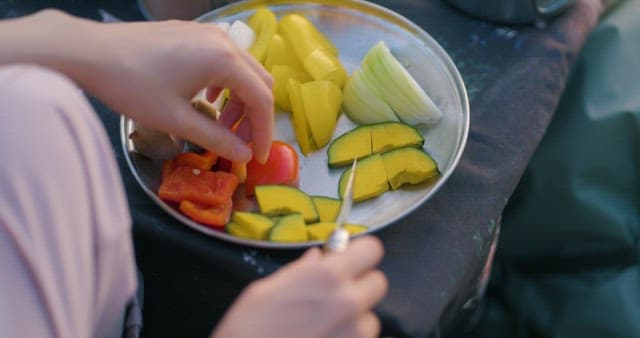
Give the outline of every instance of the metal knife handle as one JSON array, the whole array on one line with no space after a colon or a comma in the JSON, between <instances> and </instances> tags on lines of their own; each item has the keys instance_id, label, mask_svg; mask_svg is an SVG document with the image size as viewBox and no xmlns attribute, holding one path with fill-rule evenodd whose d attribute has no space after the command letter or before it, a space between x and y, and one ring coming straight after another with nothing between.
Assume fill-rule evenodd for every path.
<instances>
[{"instance_id":1,"label":"metal knife handle","mask_svg":"<svg viewBox=\"0 0 640 338\"><path fill-rule=\"evenodd\" d=\"M343 228L339 228L332 232L328 240L325 242L324 249L327 252L341 252L346 250L349 243L350 237L349 231Z\"/></svg>"}]
</instances>

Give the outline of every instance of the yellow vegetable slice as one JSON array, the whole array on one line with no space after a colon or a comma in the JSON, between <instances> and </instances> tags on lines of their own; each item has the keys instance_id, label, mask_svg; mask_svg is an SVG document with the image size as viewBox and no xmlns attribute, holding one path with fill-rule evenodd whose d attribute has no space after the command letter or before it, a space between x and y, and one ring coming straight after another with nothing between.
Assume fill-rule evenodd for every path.
<instances>
[{"instance_id":1,"label":"yellow vegetable slice","mask_svg":"<svg viewBox=\"0 0 640 338\"><path fill-rule=\"evenodd\" d=\"M343 88L348 77L346 70L338 58L323 48L317 48L307 55L303 60L303 67L311 76L315 80L328 80L336 84L339 88Z\"/></svg>"},{"instance_id":2,"label":"yellow vegetable slice","mask_svg":"<svg viewBox=\"0 0 640 338\"><path fill-rule=\"evenodd\" d=\"M298 14L293 13L284 15L280 20L278 24L278 31L293 51L300 62L310 53L317 48L322 47L314 37L312 32L313 26L310 21L303 16Z\"/></svg>"},{"instance_id":3,"label":"yellow vegetable slice","mask_svg":"<svg viewBox=\"0 0 640 338\"><path fill-rule=\"evenodd\" d=\"M401 122L384 122L384 123L371 124L372 153L381 153L389 150L408 146L412 146L418 148L422 147L424 143L424 138L418 130L412 126Z\"/></svg>"},{"instance_id":4,"label":"yellow vegetable slice","mask_svg":"<svg viewBox=\"0 0 640 338\"><path fill-rule=\"evenodd\" d=\"M291 105L291 119L295 134L297 143L301 151L305 156L317 149L311 136L311 132L307 120L302 97L300 82L289 78L288 87Z\"/></svg>"},{"instance_id":5,"label":"yellow vegetable slice","mask_svg":"<svg viewBox=\"0 0 640 338\"><path fill-rule=\"evenodd\" d=\"M393 150L386 153L382 154L382 159L387 177L392 189L397 189L406 184L417 184L439 175L437 164L431 156L421 149L410 147L406 147Z\"/></svg>"},{"instance_id":6,"label":"yellow vegetable slice","mask_svg":"<svg viewBox=\"0 0 640 338\"><path fill-rule=\"evenodd\" d=\"M294 187L282 185L259 185L255 187L255 195L261 213L268 216L277 216L295 213L301 213L306 223L316 222L319 217L314 204L310 197L300 189Z\"/></svg>"},{"instance_id":7,"label":"yellow vegetable slice","mask_svg":"<svg viewBox=\"0 0 640 338\"><path fill-rule=\"evenodd\" d=\"M226 232L234 236L244 238L256 240L266 240L270 231L274 224L274 221L263 215L255 213L234 211L231 217L231 222L226 225Z\"/></svg>"},{"instance_id":8,"label":"yellow vegetable slice","mask_svg":"<svg viewBox=\"0 0 640 338\"><path fill-rule=\"evenodd\" d=\"M337 225L335 222L318 222L307 226L308 239L314 241L326 241L330 235L335 229ZM364 232L369 229L365 226L356 224L345 224L344 227L352 236Z\"/></svg>"},{"instance_id":9,"label":"yellow vegetable slice","mask_svg":"<svg viewBox=\"0 0 640 338\"><path fill-rule=\"evenodd\" d=\"M308 236L304 219L301 214L296 213L294 214L286 215L278 218L275 225L274 225L269 234L269 240L273 242L295 243L300 242L305 242L308 240Z\"/></svg>"},{"instance_id":10,"label":"yellow vegetable slice","mask_svg":"<svg viewBox=\"0 0 640 338\"><path fill-rule=\"evenodd\" d=\"M265 58L267 50L271 41L277 30L278 26L277 20L275 14L266 7L259 7L255 12L248 20L248 24L256 33L256 39L252 46L249 49L249 53L254 56L255 59L262 63Z\"/></svg>"},{"instance_id":11,"label":"yellow vegetable slice","mask_svg":"<svg viewBox=\"0 0 640 338\"><path fill-rule=\"evenodd\" d=\"M351 164L354 159L360 159L370 155L372 152L371 129L368 125L354 128L350 131L341 135L334 140L327 149L328 165L333 168Z\"/></svg>"},{"instance_id":12,"label":"yellow vegetable slice","mask_svg":"<svg viewBox=\"0 0 640 338\"><path fill-rule=\"evenodd\" d=\"M331 41L328 37L314 27L313 32L315 38L322 47L326 50L333 55L337 57L339 55L339 51L338 49Z\"/></svg>"},{"instance_id":13,"label":"yellow vegetable slice","mask_svg":"<svg viewBox=\"0 0 640 338\"><path fill-rule=\"evenodd\" d=\"M374 154L357 162L353 191L353 198L354 202L358 202L379 196L389 190L389 185L385 168L382 158L380 154ZM349 176L351 172L351 167L343 172L339 181L339 196L344 196L344 191L346 187Z\"/></svg>"},{"instance_id":14,"label":"yellow vegetable slice","mask_svg":"<svg viewBox=\"0 0 640 338\"><path fill-rule=\"evenodd\" d=\"M271 69L271 74L274 81L273 90L274 97L276 106L286 112L292 112L289 89L289 79L293 79L302 83L310 81L313 79L303 70L287 65L276 64Z\"/></svg>"},{"instance_id":15,"label":"yellow vegetable slice","mask_svg":"<svg viewBox=\"0 0 640 338\"><path fill-rule=\"evenodd\" d=\"M283 65L290 66L302 70L303 68L302 63L300 62L295 54L293 54L290 48L285 41L281 35L276 33L271 40L269 45L267 51L264 62L265 69L271 71L274 65Z\"/></svg>"},{"instance_id":16,"label":"yellow vegetable slice","mask_svg":"<svg viewBox=\"0 0 640 338\"><path fill-rule=\"evenodd\" d=\"M311 198L315 205L319 215L319 222L331 222L335 221L339 213L340 208L342 204L341 200L324 196L312 196Z\"/></svg>"},{"instance_id":17,"label":"yellow vegetable slice","mask_svg":"<svg viewBox=\"0 0 640 338\"><path fill-rule=\"evenodd\" d=\"M304 111L316 148L320 148L328 144L332 137L335 129L342 101L342 90L331 81L322 80L324 81L313 81L301 84L300 88Z\"/></svg>"},{"instance_id":18,"label":"yellow vegetable slice","mask_svg":"<svg viewBox=\"0 0 640 338\"><path fill-rule=\"evenodd\" d=\"M337 55L337 48L331 44L327 38L318 31L311 21L299 14L295 13L291 13L283 16L278 24L278 31L282 36L286 42L293 50L295 54L301 62L312 52L319 48L326 50L333 55Z\"/></svg>"},{"instance_id":19,"label":"yellow vegetable slice","mask_svg":"<svg viewBox=\"0 0 640 338\"><path fill-rule=\"evenodd\" d=\"M333 168L351 164L354 158L360 159L375 153L382 153L393 149L410 146L417 148L421 148L424 143L424 138L420 132L414 127L404 123L390 121L359 126L341 135L334 140L327 149L328 161L329 166Z\"/></svg>"}]
</instances>

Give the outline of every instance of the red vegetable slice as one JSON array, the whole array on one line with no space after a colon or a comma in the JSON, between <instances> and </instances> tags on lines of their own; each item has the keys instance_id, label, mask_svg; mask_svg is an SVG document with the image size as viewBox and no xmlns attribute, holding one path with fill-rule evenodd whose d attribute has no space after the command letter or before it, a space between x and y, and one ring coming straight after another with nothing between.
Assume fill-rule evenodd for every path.
<instances>
[{"instance_id":1,"label":"red vegetable slice","mask_svg":"<svg viewBox=\"0 0 640 338\"><path fill-rule=\"evenodd\" d=\"M265 184L281 184L297 186L299 182L298 156L294 148L285 142L279 141L273 141L271 146L269 158L266 163L262 164L254 159L247 163L246 176L245 184L247 196L253 196L255 186Z\"/></svg>"},{"instance_id":2,"label":"red vegetable slice","mask_svg":"<svg viewBox=\"0 0 640 338\"><path fill-rule=\"evenodd\" d=\"M164 160L162 167L162 179L163 181L174 171L177 166L175 159Z\"/></svg>"},{"instance_id":3,"label":"red vegetable slice","mask_svg":"<svg viewBox=\"0 0 640 338\"><path fill-rule=\"evenodd\" d=\"M223 230L224 226L229 220L232 210L232 200L230 199L217 205L209 206L199 204L186 200L181 201L178 209L187 216L197 222L202 224L219 230Z\"/></svg>"},{"instance_id":4,"label":"red vegetable slice","mask_svg":"<svg viewBox=\"0 0 640 338\"><path fill-rule=\"evenodd\" d=\"M218 171L220 172L205 171L189 166L178 166L163 179L158 191L158 195L162 200L180 203L184 200L207 206L214 206L226 202L230 200L238 184L238 180L235 175L229 173Z\"/></svg>"},{"instance_id":5,"label":"red vegetable slice","mask_svg":"<svg viewBox=\"0 0 640 338\"><path fill-rule=\"evenodd\" d=\"M193 152L187 152L179 154L175 159L177 166L189 166L205 171L210 170L217 161L218 155L208 150L201 154Z\"/></svg>"}]
</instances>

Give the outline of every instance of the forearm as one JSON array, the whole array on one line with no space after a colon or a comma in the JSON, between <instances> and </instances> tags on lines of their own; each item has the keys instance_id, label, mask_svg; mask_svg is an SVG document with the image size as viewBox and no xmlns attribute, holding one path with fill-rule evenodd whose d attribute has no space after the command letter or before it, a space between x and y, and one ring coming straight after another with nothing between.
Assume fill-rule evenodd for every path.
<instances>
[{"instance_id":1,"label":"forearm","mask_svg":"<svg viewBox=\"0 0 640 338\"><path fill-rule=\"evenodd\" d=\"M91 80L94 76L95 72L100 70L101 59L104 55L102 47L96 42L101 30L99 23L70 16L62 12L53 10L46 10L22 18L0 21L0 43L3 47L0 51L0 65L14 63L26 63L35 64L56 70L70 78L83 87L92 87Z\"/></svg>"}]
</instances>

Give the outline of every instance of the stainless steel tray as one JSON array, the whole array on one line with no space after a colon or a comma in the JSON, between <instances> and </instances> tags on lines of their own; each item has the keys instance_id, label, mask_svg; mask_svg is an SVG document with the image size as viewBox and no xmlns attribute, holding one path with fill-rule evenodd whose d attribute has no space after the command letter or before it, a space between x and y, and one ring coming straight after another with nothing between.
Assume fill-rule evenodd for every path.
<instances>
[{"instance_id":1,"label":"stainless steel tray","mask_svg":"<svg viewBox=\"0 0 640 338\"><path fill-rule=\"evenodd\" d=\"M386 193L377 198L354 205L350 222L369 226L370 233L394 223L425 203L443 186L456 167L465 147L469 128L469 106L465 85L456 67L444 49L425 31L397 13L377 5L363 1L351 0L329 1L324 0L298 1L276 1L269 1L269 7L279 16L289 12L302 13L335 43L340 52L340 59L350 73L357 67L366 53L376 42L383 40L444 113L443 119L436 126L420 129L425 138L424 149L434 157L438 164L442 175L435 181ZM127 136L133 128L132 121L123 117L121 121L121 139L125 157L133 174L145 192L164 210L183 224L207 235L243 245L271 248L301 248L319 244L315 242L285 244L242 239L197 224L157 197L156 192L160 182L161 162L150 160L134 152L133 147ZM322 149L306 157L300 153L300 188L308 194L337 197L338 180L343 170L328 169L326 149ZM198 18L199 22L231 22L237 19L246 20L252 13L252 9L266 2L262 1L243 1L217 9ZM291 143L298 150L287 113L276 112L275 138ZM334 134L334 138L357 126L342 114Z\"/></svg>"}]
</instances>

